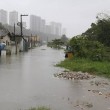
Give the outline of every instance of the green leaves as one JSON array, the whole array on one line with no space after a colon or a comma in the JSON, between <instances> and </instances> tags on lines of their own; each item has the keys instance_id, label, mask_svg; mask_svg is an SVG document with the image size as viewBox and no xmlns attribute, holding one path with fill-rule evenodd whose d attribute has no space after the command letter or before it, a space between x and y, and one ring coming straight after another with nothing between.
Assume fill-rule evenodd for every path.
<instances>
[{"instance_id":1,"label":"green leaves","mask_svg":"<svg viewBox=\"0 0 110 110\"><path fill-rule=\"evenodd\" d=\"M62 45L63 47L64 44L65 43L60 40L62 39L54 39L56 40L52 40L52 42L48 42L48 46L51 47L60 49Z\"/></svg>"},{"instance_id":2,"label":"green leaves","mask_svg":"<svg viewBox=\"0 0 110 110\"><path fill-rule=\"evenodd\" d=\"M99 19L98 19L96 23L92 23L91 25L91 29L90 27L85 33L82 34L85 36L90 40L98 41L102 43L106 46L109 46L110 48L110 18L102 18L104 19L101 18Z\"/></svg>"},{"instance_id":3,"label":"green leaves","mask_svg":"<svg viewBox=\"0 0 110 110\"><path fill-rule=\"evenodd\" d=\"M102 60L103 59L104 51L104 45L97 41L88 40L86 37L81 36L79 37L73 37L70 41L69 45L70 45L73 51L74 55L74 56L84 58L89 58L93 60Z\"/></svg>"}]
</instances>

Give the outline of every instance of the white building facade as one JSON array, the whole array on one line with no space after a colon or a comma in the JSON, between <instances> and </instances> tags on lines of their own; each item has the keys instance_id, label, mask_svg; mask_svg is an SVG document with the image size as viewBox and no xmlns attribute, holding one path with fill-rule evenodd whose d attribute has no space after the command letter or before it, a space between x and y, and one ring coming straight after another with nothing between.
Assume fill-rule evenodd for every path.
<instances>
[{"instance_id":1,"label":"white building facade","mask_svg":"<svg viewBox=\"0 0 110 110\"><path fill-rule=\"evenodd\" d=\"M61 36L61 33L62 27L61 23L52 22L50 23L51 27L51 34Z\"/></svg>"},{"instance_id":2,"label":"white building facade","mask_svg":"<svg viewBox=\"0 0 110 110\"><path fill-rule=\"evenodd\" d=\"M33 31L40 32L40 29L41 25L40 27L41 22L41 18L38 16L34 15L30 15L30 29Z\"/></svg>"},{"instance_id":3,"label":"white building facade","mask_svg":"<svg viewBox=\"0 0 110 110\"><path fill-rule=\"evenodd\" d=\"M7 22L7 18L8 14L7 16L7 11L6 11L2 9L0 11L0 22L3 24L8 24Z\"/></svg>"},{"instance_id":4,"label":"white building facade","mask_svg":"<svg viewBox=\"0 0 110 110\"><path fill-rule=\"evenodd\" d=\"M17 26L18 20L18 12L17 11L13 11L9 13L9 24L10 26L14 26L14 22L16 27Z\"/></svg>"},{"instance_id":5,"label":"white building facade","mask_svg":"<svg viewBox=\"0 0 110 110\"><path fill-rule=\"evenodd\" d=\"M45 29L46 23L44 19L41 19L40 28L40 32L45 33Z\"/></svg>"}]
</instances>

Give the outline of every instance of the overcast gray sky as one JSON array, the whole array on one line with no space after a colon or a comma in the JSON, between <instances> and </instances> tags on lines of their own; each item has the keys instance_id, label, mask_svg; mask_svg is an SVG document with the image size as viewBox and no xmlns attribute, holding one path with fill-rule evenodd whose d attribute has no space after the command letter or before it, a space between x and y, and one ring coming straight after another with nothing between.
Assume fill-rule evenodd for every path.
<instances>
[{"instance_id":1,"label":"overcast gray sky","mask_svg":"<svg viewBox=\"0 0 110 110\"><path fill-rule=\"evenodd\" d=\"M67 35L68 37L72 37L76 35L78 35L87 30L87 28L89 28L91 23L96 21L96 17L97 13L104 12L105 12L109 13L110 9L110 0L0 0L0 9L4 9L8 11L9 12L15 10L19 12L19 13L26 14L34 14L40 16L48 22L54 21L57 22L61 22L64 28L65 27L67 30Z\"/></svg>"}]
</instances>

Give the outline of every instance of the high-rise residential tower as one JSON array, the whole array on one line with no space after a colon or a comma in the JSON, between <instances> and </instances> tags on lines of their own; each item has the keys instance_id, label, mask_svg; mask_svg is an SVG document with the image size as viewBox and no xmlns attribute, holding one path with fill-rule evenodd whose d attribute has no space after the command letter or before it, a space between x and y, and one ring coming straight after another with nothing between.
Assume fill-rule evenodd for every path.
<instances>
[{"instance_id":1,"label":"high-rise residential tower","mask_svg":"<svg viewBox=\"0 0 110 110\"><path fill-rule=\"evenodd\" d=\"M13 11L9 13L9 24L10 26L14 26L14 22L16 27L17 26L18 20L18 12L17 11Z\"/></svg>"},{"instance_id":2,"label":"high-rise residential tower","mask_svg":"<svg viewBox=\"0 0 110 110\"><path fill-rule=\"evenodd\" d=\"M36 15L30 15L30 30L32 31L36 31L37 26Z\"/></svg>"},{"instance_id":3,"label":"high-rise residential tower","mask_svg":"<svg viewBox=\"0 0 110 110\"><path fill-rule=\"evenodd\" d=\"M34 15L30 15L30 29L33 31L40 32L41 24L41 17Z\"/></svg>"},{"instance_id":4,"label":"high-rise residential tower","mask_svg":"<svg viewBox=\"0 0 110 110\"><path fill-rule=\"evenodd\" d=\"M23 27L26 28L27 27L26 22L22 22Z\"/></svg>"},{"instance_id":5,"label":"high-rise residential tower","mask_svg":"<svg viewBox=\"0 0 110 110\"><path fill-rule=\"evenodd\" d=\"M62 27L61 23L56 23L56 35L61 36Z\"/></svg>"},{"instance_id":6,"label":"high-rise residential tower","mask_svg":"<svg viewBox=\"0 0 110 110\"><path fill-rule=\"evenodd\" d=\"M51 34L51 25L45 25L45 33L47 34Z\"/></svg>"},{"instance_id":7,"label":"high-rise residential tower","mask_svg":"<svg viewBox=\"0 0 110 110\"><path fill-rule=\"evenodd\" d=\"M50 26L51 24L51 34L57 35L60 36L61 34L61 27L62 27L61 23L51 22Z\"/></svg>"},{"instance_id":8,"label":"high-rise residential tower","mask_svg":"<svg viewBox=\"0 0 110 110\"><path fill-rule=\"evenodd\" d=\"M40 32L45 33L45 27L46 23L44 19L41 19L40 28Z\"/></svg>"},{"instance_id":9,"label":"high-rise residential tower","mask_svg":"<svg viewBox=\"0 0 110 110\"><path fill-rule=\"evenodd\" d=\"M3 24L8 24L7 21L7 11L6 11L2 9L0 11L0 22Z\"/></svg>"}]
</instances>

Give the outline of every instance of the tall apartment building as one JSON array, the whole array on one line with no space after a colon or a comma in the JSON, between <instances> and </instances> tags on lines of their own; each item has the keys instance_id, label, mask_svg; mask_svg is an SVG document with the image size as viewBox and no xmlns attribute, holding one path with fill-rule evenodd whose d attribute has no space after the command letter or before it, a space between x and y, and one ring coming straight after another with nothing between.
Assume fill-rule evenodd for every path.
<instances>
[{"instance_id":1,"label":"tall apartment building","mask_svg":"<svg viewBox=\"0 0 110 110\"><path fill-rule=\"evenodd\" d=\"M62 28L62 27L61 23L56 23L56 35L61 36Z\"/></svg>"},{"instance_id":2,"label":"tall apartment building","mask_svg":"<svg viewBox=\"0 0 110 110\"><path fill-rule=\"evenodd\" d=\"M51 22L50 24L51 28L51 34L55 35L56 33L56 23L55 22Z\"/></svg>"},{"instance_id":3,"label":"tall apartment building","mask_svg":"<svg viewBox=\"0 0 110 110\"><path fill-rule=\"evenodd\" d=\"M37 28L37 32L42 32L40 31L41 27L41 17L37 16L36 16Z\"/></svg>"},{"instance_id":4,"label":"tall apartment building","mask_svg":"<svg viewBox=\"0 0 110 110\"><path fill-rule=\"evenodd\" d=\"M37 26L36 17L35 15L30 15L30 30L35 31L36 31Z\"/></svg>"},{"instance_id":5,"label":"tall apartment building","mask_svg":"<svg viewBox=\"0 0 110 110\"><path fill-rule=\"evenodd\" d=\"M31 30L36 32L40 32L41 22L41 17L34 15L30 15L30 28Z\"/></svg>"},{"instance_id":6,"label":"tall apartment building","mask_svg":"<svg viewBox=\"0 0 110 110\"><path fill-rule=\"evenodd\" d=\"M9 13L9 24L10 26L14 26L14 22L16 27L17 26L18 20L18 12L17 11L13 11Z\"/></svg>"},{"instance_id":7,"label":"tall apartment building","mask_svg":"<svg viewBox=\"0 0 110 110\"><path fill-rule=\"evenodd\" d=\"M44 19L41 19L40 28L40 32L45 33L45 27L46 23Z\"/></svg>"},{"instance_id":8,"label":"tall apartment building","mask_svg":"<svg viewBox=\"0 0 110 110\"><path fill-rule=\"evenodd\" d=\"M45 25L45 33L47 34L51 34L51 25Z\"/></svg>"},{"instance_id":9,"label":"tall apartment building","mask_svg":"<svg viewBox=\"0 0 110 110\"><path fill-rule=\"evenodd\" d=\"M57 35L60 36L61 34L61 27L62 27L61 23L51 22L50 26L51 24L51 34Z\"/></svg>"},{"instance_id":10,"label":"tall apartment building","mask_svg":"<svg viewBox=\"0 0 110 110\"><path fill-rule=\"evenodd\" d=\"M0 22L3 24L8 24L7 21L7 11L6 11L2 9L0 11Z\"/></svg>"},{"instance_id":11,"label":"tall apartment building","mask_svg":"<svg viewBox=\"0 0 110 110\"><path fill-rule=\"evenodd\" d=\"M22 22L23 27L26 28L27 27L26 22Z\"/></svg>"}]
</instances>

